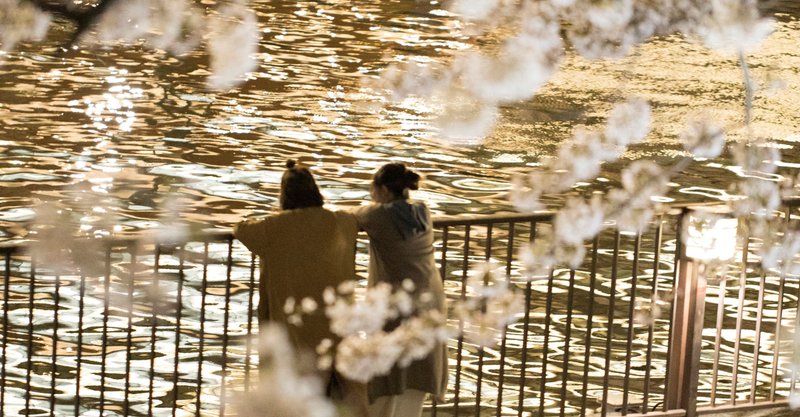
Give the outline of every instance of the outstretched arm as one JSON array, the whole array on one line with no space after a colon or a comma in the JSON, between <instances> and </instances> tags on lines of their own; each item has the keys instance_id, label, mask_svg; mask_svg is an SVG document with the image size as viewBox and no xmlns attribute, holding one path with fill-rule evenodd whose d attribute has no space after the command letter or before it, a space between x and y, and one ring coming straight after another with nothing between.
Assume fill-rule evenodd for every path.
<instances>
[{"instance_id":1,"label":"outstretched arm","mask_svg":"<svg viewBox=\"0 0 800 417\"><path fill-rule=\"evenodd\" d=\"M267 219L262 219L246 220L241 222L235 226L233 232L235 237L245 245L249 250L258 255L262 255L267 236L269 235L268 230L270 222L268 217Z\"/></svg>"}]
</instances>

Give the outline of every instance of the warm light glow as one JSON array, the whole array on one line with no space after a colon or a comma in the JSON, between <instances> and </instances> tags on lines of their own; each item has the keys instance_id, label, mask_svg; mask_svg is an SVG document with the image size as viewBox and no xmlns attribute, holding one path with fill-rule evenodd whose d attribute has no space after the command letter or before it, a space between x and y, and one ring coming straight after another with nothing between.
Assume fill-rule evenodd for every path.
<instances>
[{"instance_id":1,"label":"warm light glow","mask_svg":"<svg viewBox=\"0 0 800 417\"><path fill-rule=\"evenodd\" d=\"M687 257L703 262L716 261L727 261L734 257L736 250L738 222L737 218L716 218L708 213L699 211L690 215L685 240Z\"/></svg>"}]
</instances>

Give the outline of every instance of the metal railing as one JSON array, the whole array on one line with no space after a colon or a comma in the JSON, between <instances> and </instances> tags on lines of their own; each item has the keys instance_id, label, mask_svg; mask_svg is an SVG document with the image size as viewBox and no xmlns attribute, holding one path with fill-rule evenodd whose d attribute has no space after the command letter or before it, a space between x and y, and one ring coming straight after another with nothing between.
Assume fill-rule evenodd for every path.
<instances>
[{"instance_id":1,"label":"metal railing","mask_svg":"<svg viewBox=\"0 0 800 417\"><path fill-rule=\"evenodd\" d=\"M473 296L466 283L471 268L488 260L502 265L512 284L525 295L526 308L515 323L502 330L497 346L478 347L463 336L450 341L451 375L446 402L426 406L427 416L504 416L612 414L692 415L784 404L797 379L789 363L794 353L790 327L796 327L800 284L776 272L762 270L752 248L753 239L745 238L741 256L726 276L702 286L682 253L678 215L664 215L643 235L628 235L609 229L590 242L584 264L578 269L559 268L536 280L526 279L516 251L551 226L552 214L436 218L437 257L448 297L454 300ZM257 381L258 356L250 336L257 333L257 260L228 233L211 233L181 244L162 244L133 239L115 240L101 247L81 247L81 257L101 267L54 270L38 253L19 246L2 246L2 348L0 360L0 415L236 415L229 402L238 392L251 390ZM359 241L359 274L365 276L365 241ZM799 205L789 201L784 217L788 222ZM464 323L452 319L452 326L464 328Z\"/></svg>"},{"instance_id":2,"label":"metal railing","mask_svg":"<svg viewBox=\"0 0 800 417\"><path fill-rule=\"evenodd\" d=\"M481 224L442 224L442 240L441 263L445 280L456 286L460 297L465 297L465 280L472 263L490 260L503 263L511 280L525 294L526 312L504 334L497 351L465 345L462 338L452 342L455 362L454 391L448 404L435 406L447 410L448 415L581 415L597 411L601 414L644 412L664 401L663 384L666 366L668 319L659 318L646 325L636 325L637 303L648 304L656 291L669 292L674 272L672 254L663 252L665 236L669 230L666 221L659 221L651 233L641 236L627 236L614 231L603 233L591 242L584 269L557 269L547 276L533 281L526 279L515 257L515 248L526 242L533 241L543 228L550 227L550 217L542 216ZM487 379L483 373L487 366L498 370L496 378Z\"/></svg>"}]
</instances>

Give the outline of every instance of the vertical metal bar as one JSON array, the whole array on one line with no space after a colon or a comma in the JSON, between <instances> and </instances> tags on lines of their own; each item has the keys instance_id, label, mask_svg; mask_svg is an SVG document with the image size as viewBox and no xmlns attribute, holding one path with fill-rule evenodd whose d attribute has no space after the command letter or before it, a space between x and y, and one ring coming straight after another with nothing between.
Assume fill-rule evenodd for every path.
<instances>
[{"instance_id":1,"label":"vertical metal bar","mask_svg":"<svg viewBox=\"0 0 800 417\"><path fill-rule=\"evenodd\" d=\"M81 388L82 353L83 337L83 323L85 303L86 277L81 273L80 279L78 320L77 341L76 372L75 395L75 416L81 416L80 410L81 398L80 394Z\"/></svg>"},{"instance_id":2,"label":"vertical metal bar","mask_svg":"<svg viewBox=\"0 0 800 417\"><path fill-rule=\"evenodd\" d=\"M447 258L449 230L449 226L444 226L442 233L441 265L440 266L440 276L443 283L446 279L447 273ZM432 408L431 412L433 417L437 417L438 402L434 395L432 402Z\"/></svg>"},{"instance_id":3,"label":"vertical metal bar","mask_svg":"<svg viewBox=\"0 0 800 417\"><path fill-rule=\"evenodd\" d=\"M581 409L580 415L586 415L588 392L587 394L589 376L588 375L590 358L591 356L592 324L593 320L595 291L597 272L598 253L599 245L599 236L595 236L593 240L592 257L590 275L588 302L588 307L586 323L586 332L585 339L584 358Z\"/></svg>"},{"instance_id":4,"label":"vertical metal bar","mask_svg":"<svg viewBox=\"0 0 800 417\"><path fill-rule=\"evenodd\" d=\"M519 387L518 410L518 417L522 417L523 413L525 394L525 390L527 366L527 357L528 339L530 324L530 315L532 292L532 286L531 279L528 277L526 284L525 295L526 299L525 304L525 311L523 328L523 332L521 352L520 381ZM536 237L536 222L530 222L529 242L533 242Z\"/></svg>"},{"instance_id":5,"label":"vertical metal bar","mask_svg":"<svg viewBox=\"0 0 800 417\"><path fill-rule=\"evenodd\" d=\"M682 215L678 217L676 230L675 247L673 262L673 280L672 289L673 299L670 323L668 334L668 339L670 342L673 338L675 323L674 319L675 315L675 304L674 299L678 289L678 267L679 263L682 258L683 249L682 236ZM673 348L671 343L667 343L667 359L665 377L665 390L672 378L671 371L672 367ZM662 406L662 411L669 411L669 402L666 397Z\"/></svg>"},{"instance_id":6,"label":"vertical metal bar","mask_svg":"<svg viewBox=\"0 0 800 417\"><path fill-rule=\"evenodd\" d=\"M502 412L504 379L506 355L507 355L507 326L502 329L502 337L500 349L500 358L497 387L496 410L496 417L500 417ZM509 223L506 259L506 276L510 279L513 260L514 240L515 223L511 220Z\"/></svg>"},{"instance_id":7,"label":"vertical metal bar","mask_svg":"<svg viewBox=\"0 0 800 417\"><path fill-rule=\"evenodd\" d=\"M9 318L10 291L11 281L10 273L11 265L11 252L4 252L4 285L3 308L3 331L2 356L0 359L2 362L2 366L0 369L0 415L5 415L5 399L6 385L7 347L9 344L8 338Z\"/></svg>"},{"instance_id":8,"label":"vertical metal bar","mask_svg":"<svg viewBox=\"0 0 800 417\"><path fill-rule=\"evenodd\" d=\"M245 392L249 392L251 383L250 379L251 367L252 341L252 335L254 303L254 294L257 290L255 278L256 260L257 259L255 254L251 254L250 275L248 299L247 330L245 362Z\"/></svg>"},{"instance_id":9,"label":"vertical metal bar","mask_svg":"<svg viewBox=\"0 0 800 417\"><path fill-rule=\"evenodd\" d=\"M105 262L104 298L103 319L102 339L101 358L100 394L99 411L100 416L104 415L106 382L106 363L108 343L108 327L109 315L110 293L111 269L111 256L112 248L109 244L106 249Z\"/></svg>"},{"instance_id":10,"label":"vertical metal bar","mask_svg":"<svg viewBox=\"0 0 800 417\"><path fill-rule=\"evenodd\" d=\"M731 401L731 405L735 405L737 400L737 388L739 365L739 354L743 317L743 310L746 287L746 279L748 258L749 244L750 237L748 233L745 237L742 262L742 270L740 275L739 290L738 304L736 326L736 338L734 344L734 354L732 370Z\"/></svg>"},{"instance_id":11,"label":"vertical metal bar","mask_svg":"<svg viewBox=\"0 0 800 417\"><path fill-rule=\"evenodd\" d=\"M778 375L777 375L780 357L781 339L783 316L783 311L785 286L786 264L781 266L781 272L779 278L779 290L776 320L775 343L775 351L773 357L773 368L771 377L770 400L773 403L776 399L777 381ZM786 234L791 224L791 208L785 207L784 212Z\"/></svg>"},{"instance_id":12,"label":"vertical metal bar","mask_svg":"<svg viewBox=\"0 0 800 417\"><path fill-rule=\"evenodd\" d=\"M27 338L27 354L26 377L25 404L25 409L30 411L30 403L33 390L31 384L33 364L33 346L34 314L35 291L36 283L36 263L33 255L31 255L31 269L29 286L28 315Z\"/></svg>"},{"instance_id":13,"label":"vertical metal bar","mask_svg":"<svg viewBox=\"0 0 800 417\"><path fill-rule=\"evenodd\" d=\"M155 374L156 374L155 366L156 346L157 339L156 336L158 325L158 313L160 293L160 284L159 273L160 267L161 245L157 243L155 246L153 280L153 292L151 319L151 339L150 362L148 414L148 417L153 416Z\"/></svg>"},{"instance_id":14,"label":"vertical metal bar","mask_svg":"<svg viewBox=\"0 0 800 417\"><path fill-rule=\"evenodd\" d=\"M720 351L722 330L725 306L726 279L723 277L720 282L718 303L717 308L716 329L714 353L714 360L712 370L712 379L710 399L711 406L716 406L717 387L719 375L719 367Z\"/></svg>"},{"instance_id":15,"label":"vertical metal bar","mask_svg":"<svg viewBox=\"0 0 800 417\"><path fill-rule=\"evenodd\" d=\"M758 374L760 351L760 346L763 317L764 295L766 283L766 271L762 269L758 298L757 316L756 320L755 335L753 359L753 367L751 380L750 401L753 405L756 400L755 394L758 382L757 378Z\"/></svg>"},{"instance_id":16,"label":"vertical metal bar","mask_svg":"<svg viewBox=\"0 0 800 417\"><path fill-rule=\"evenodd\" d=\"M771 378L770 396L769 400L774 403L776 399L776 394L779 364L781 343L781 335L783 316L783 309L785 285L785 268L778 279L780 280L779 287L778 300L775 330L775 351L773 357L773 366Z\"/></svg>"},{"instance_id":17,"label":"vertical metal bar","mask_svg":"<svg viewBox=\"0 0 800 417\"><path fill-rule=\"evenodd\" d=\"M488 263L491 259L491 254L493 242L492 236L493 230L493 224L489 223L487 226L486 246L485 251L485 256L484 260Z\"/></svg>"},{"instance_id":18,"label":"vertical metal bar","mask_svg":"<svg viewBox=\"0 0 800 417\"><path fill-rule=\"evenodd\" d=\"M642 413L648 413L648 404L650 389L650 380L653 348L654 330L656 317L653 315L648 326L648 337L644 383L643 390ZM663 219L659 218L654 238L654 249L653 274L651 292L654 304L656 301L656 295L658 291L659 275L659 268L661 249L661 244L663 229ZM650 308L655 308L655 305Z\"/></svg>"},{"instance_id":19,"label":"vertical metal bar","mask_svg":"<svg viewBox=\"0 0 800 417\"><path fill-rule=\"evenodd\" d=\"M547 297L546 300L544 339L542 354L541 381L540 390L539 416L544 416L544 410L546 390L547 374L547 370L549 355L549 336L551 321L553 295L554 277L554 273L551 269L549 276Z\"/></svg>"},{"instance_id":20,"label":"vertical metal bar","mask_svg":"<svg viewBox=\"0 0 800 417\"><path fill-rule=\"evenodd\" d=\"M442 250L441 257L440 274L442 281L446 281L447 263L447 251L448 247L449 227L445 225L442 232Z\"/></svg>"},{"instance_id":21,"label":"vertical metal bar","mask_svg":"<svg viewBox=\"0 0 800 417\"><path fill-rule=\"evenodd\" d=\"M795 317L794 330L793 334L795 339L798 337L797 332L800 331L800 285L798 285L798 289L796 310ZM796 382L797 378L797 366L790 366L791 372L790 387L789 391L790 395L795 393ZM794 345L793 350L799 349L798 347Z\"/></svg>"},{"instance_id":22,"label":"vertical metal bar","mask_svg":"<svg viewBox=\"0 0 800 417\"><path fill-rule=\"evenodd\" d=\"M226 408L225 399L226 395L227 359L227 352L229 341L229 323L231 290L232 278L233 250L233 240L229 237L228 244L228 251L226 277L225 303L223 323L223 339L222 362L222 367L220 397L220 416L224 417Z\"/></svg>"},{"instance_id":23,"label":"vertical metal bar","mask_svg":"<svg viewBox=\"0 0 800 417\"><path fill-rule=\"evenodd\" d=\"M130 399L131 377L131 362L132 358L133 320L134 310L133 310L135 286L137 255L137 244L133 243L130 248L130 269L128 291L128 314L127 323L126 358L125 368L126 372L123 411L125 415L130 415Z\"/></svg>"},{"instance_id":24,"label":"vertical metal bar","mask_svg":"<svg viewBox=\"0 0 800 417\"><path fill-rule=\"evenodd\" d=\"M52 358L51 357L52 367L51 376L50 413L51 417L55 417L55 401L56 383L58 372L57 364L58 352L58 335L59 321L60 293L60 276L55 274L54 292L53 301L54 299L53 322L53 332L52 337L53 341Z\"/></svg>"},{"instance_id":25,"label":"vertical metal bar","mask_svg":"<svg viewBox=\"0 0 800 417\"><path fill-rule=\"evenodd\" d=\"M196 391L196 397L195 408L197 417L201 415L201 404L203 372L205 333L205 323L206 317L205 313L206 307L206 299L208 283L209 242L205 240L204 244L202 277L201 290L200 326L199 333L198 360L197 370Z\"/></svg>"},{"instance_id":26,"label":"vertical metal bar","mask_svg":"<svg viewBox=\"0 0 800 417\"><path fill-rule=\"evenodd\" d=\"M479 417L481 409L481 398L483 375L483 367L485 352L483 345L478 347L478 365L476 387L475 415ZM491 258L493 224L489 223L487 226L487 230L485 254L485 261L489 262ZM488 285L487 278L489 277L485 277L483 285ZM485 305L482 309L486 312Z\"/></svg>"},{"instance_id":27,"label":"vertical metal bar","mask_svg":"<svg viewBox=\"0 0 800 417\"><path fill-rule=\"evenodd\" d=\"M575 270L571 268L570 273L567 304L567 314L565 326L564 347L562 369L562 383L560 396L561 400L560 415L562 417L565 415L565 409L567 401L567 384L569 373L570 345L571 337L572 313L574 305L575 279Z\"/></svg>"},{"instance_id":28,"label":"vertical metal bar","mask_svg":"<svg viewBox=\"0 0 800 417\"><path fill-rule=\"evenodd\" d=\"M460 403L460 388L462 369L463 350L464 338L463 334L464 328L464 323L463 319L459 319L459 335L457 345L457 364L455 380L454 413L455 417L458 417L460 413L459 407ZM466 225L465 232L463 256L461 284L461 292L460 296L461 300L466 299L466 284L469 256L470 231L471 231L470 225Z\"/></svg>"},{"instance_id":29,"label":"vertical metal bar","mask_svg":"<svg viewBox=\"0 0 800 417\"><path fill-rule=\"evenodd\" d=\"M641 234L637 234L634 245L634 257L632 269L629 309L628 314L628 326L626 352L625 371L623 387L622 415L628 415L628 410L631 363L632 359L632 346L635 326L634 319L636 295L641 241Z\"/></svg>"},{"instance_id":30,"label":"vertical metal bar","mask_svg":"<svg viewBox=\"0 0 800 417\"><path fill-rule=\"evenodd\" d=\"M615 230L613 257L612 261L611 284L609 295L609 302L607 326L607 336L605 350L605 372L603 380L603 390L601 416L604 417L607 415L607 408L609 388L610 366L612 354L612 345L616 291L616 287L620 246L620 232Z\"/></svg>"},{"instance_id":31,"label":"vertical metal bar","mask_svg":"<svg viewBox=\"0 0 800 417\"><path fill-rule=\"evenodd\" d=\"M178 249L179 251L179 267L177 279L176 312L175 337L175 346L173 376L173 393L172 416L175 417L178 406L179 380L180 380L179 368L180 360L180 344L182 312L183 306L182 297L184 276L185 248L182 244Z\"/></svg>"},{"instance_id":32,"label":"vertical metal bar","mask_svg":"<svg viewBox=\"0 0 800 417\"><path fill-rule=\"evenodd\" d=\"M521 361L519 381L518 410L518 417L522 417L523 415L524 402L526 390L527 359L528 339L530 324L530 313L532 294L532 284L530 280L526 281L525 294L525 314L523 324L523 334L521 348Z\"/></svg>"}]
</instances>

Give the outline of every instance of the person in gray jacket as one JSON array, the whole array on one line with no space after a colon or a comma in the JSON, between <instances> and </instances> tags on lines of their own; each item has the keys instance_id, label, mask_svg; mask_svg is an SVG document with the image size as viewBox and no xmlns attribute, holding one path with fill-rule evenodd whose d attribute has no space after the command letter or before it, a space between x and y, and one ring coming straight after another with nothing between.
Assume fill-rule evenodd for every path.
<instances>
[{"instance_id":1,"label":"person in gray jacket","mask_svg":"<svg viewBox=\"0 0 800 417\"><path fill-rule=\"evenodd\" d=\"M368 233L370 240L368 282L371 287L384 281L399 289L405 279L411 280L414 285L413 296L419 309L434 308L446 315L445 297L441 280L434 259L434 236L430 212L425 203L409 200L409 190L417 190L420 176L401 163L390 163L381 167L374 176L371 188L372 203L355 211L359 226ZM448 375L447 364L447 346L440 342L426 357L413 362L406 367L395 366L388 375L377 377L368 382L369 407L371 417L420 417L426 393L440 399L445 395ZM396 322L387 324L387 331L400 324ZM429 294L422 303L420 294Z\"/></svg>"}]
</instances>

